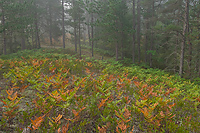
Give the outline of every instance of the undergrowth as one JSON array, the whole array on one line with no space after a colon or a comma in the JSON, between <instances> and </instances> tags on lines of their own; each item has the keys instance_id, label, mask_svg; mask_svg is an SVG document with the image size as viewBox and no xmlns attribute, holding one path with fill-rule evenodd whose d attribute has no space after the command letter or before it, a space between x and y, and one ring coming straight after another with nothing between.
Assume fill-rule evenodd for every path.
<instances>
[{"instance_id":1,"label":"undergrowth","mask_svg":"<svg viewBox=\"0 0 200 133\"><path fill-rule=\"evenodd\" d=\"M61 50L48 50L43 49L37 50L19 52L15 54L5 56L1 56L0 65L1 80L5 84L1 87L0 104L1 113L0 130L4 132L21 132L26 128L33 131L42 132L56 132L60 133L73 132L115 132L119 133L134 132L178 132L183 133L200 132L200 88L198 84L192 83L188 80L184 80L177 76L171 75L159 70L151 69L143 69L138 66L126 67L121 63L113 61L100 61L84 57L81 59L76 55L74 56L66 54Z\"/></svg>"}]
</instances>

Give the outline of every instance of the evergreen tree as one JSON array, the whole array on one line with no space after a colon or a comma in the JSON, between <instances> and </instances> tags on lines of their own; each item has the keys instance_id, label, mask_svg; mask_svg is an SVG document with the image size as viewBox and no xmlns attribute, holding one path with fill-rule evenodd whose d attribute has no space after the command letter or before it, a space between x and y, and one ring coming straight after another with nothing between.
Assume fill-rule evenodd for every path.
<instances>
[{"instance_id":1,"label":"evergreen tree","mask_svg":"<svg viewBox=\"0 0 200 133\"><path fill-rule=\"evenodd\" d=\"M122 56L125 48L123 48L126 42L126 40L122 37L126 37L127 32L128 34L127 27L127 22L131 21L129 19L128 21L126 14L127 16L128 8L126 4L126 3L121 0L110 0L102 2L101 2L99 6L104 7L98 12L102 14L98 14L101 16L98 20L98 24L97 24L101 29L101 39L108 42L107 43L111 46L104 46L107 47L111 47L115 46L115 51L116 59L117 61L119 57L119 53L120 51ZM120 48L121 45L121 50Z\"/></svg>"}]
</instances>

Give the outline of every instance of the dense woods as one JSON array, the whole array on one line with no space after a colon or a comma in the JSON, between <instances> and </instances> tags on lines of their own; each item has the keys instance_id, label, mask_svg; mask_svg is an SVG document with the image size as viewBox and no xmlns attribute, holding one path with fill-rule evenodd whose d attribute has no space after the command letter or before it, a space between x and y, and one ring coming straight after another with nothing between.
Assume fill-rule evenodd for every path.
<instances>
[{"instance_id":1,"label":"dense woods","mask_svg":"<svg viewBox=\"0 0 200 133\"><path fill-rule=\"evenodd\" d=\"M91 47L91 55L94 56L94 48L102 49L111 55L114 55L116 60L123 60L142 65L145 67L149 66L155 68L163 69L186 78L194 79L200 76L200 22L200 4L199 0L0 0L0 38L1 36L0 45L1 50L0 54L8 54L16 52L20 50L39 48L43 45L46 44L54 46L60 43L64 49L70 41L65 40L71 40L76 52L81 55L81 48L83 45L87 45Z\"/></svg>"}]
</instances>

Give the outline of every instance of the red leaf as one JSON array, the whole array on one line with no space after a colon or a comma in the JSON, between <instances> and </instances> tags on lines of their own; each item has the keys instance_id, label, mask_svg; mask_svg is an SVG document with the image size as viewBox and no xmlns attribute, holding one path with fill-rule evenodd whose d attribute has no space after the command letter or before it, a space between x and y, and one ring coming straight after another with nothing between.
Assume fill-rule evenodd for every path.
<instances>
[{"instance_id":1,"label":"red leaf","mask_svg":"<svg viewBox=\"0 0 200 133\"><path fill-rule=\"evenodd\" d=\"M42 124L40 123L44 121L44 117L46 115L41 116L37 118L34 120L30 119L32 124L34 125L32 126L34 130L38 129L38 127Z\"/></svg>"},{"instance_id":2,"label":"red leaf","mask_svg":"<svg viewBox=\"0 0 200 133\"><path fill-rule=\"evenodd\" d=\"M73 114L76 116L77 116L79 115L80 114L73 109L72 110Z\"/></svg>"},{"instance_id":3,"label":"red leaf","mask_svg":"<svg viewBox=\"0 0 200 133\"><path fill-rule=\"evenodd\" d=\"M0 101L4 103L6 106L7 104L4 100L3 102L0 98Z\"/></svg>"},{"instance_id":4,"label":"red leaf","mask_svg":"<svg viewBox=\"0 0 200 133\"><path fill-rule=\"evenodd\" d=\"M168 106L169 108L170 109L176 105L176 103L173 104Z\"/></svg>"},{"instance_id":5,"label":"red leaf","mask_svg":"<svg viewBox=\"0 0 200 133\"><path fill-rule=\"evenodd\" d=\"M65 126L64 124L62 127L62 133L66 133L67 132L69 127L69 123Z\"/></svg>"},{"instance_id":6,"label":"red leaf","mask_svg":"<svg viewBox=\"0 0 200 133\"><path fill-rule=\"evenodd\" d=\"M98 107L99 108L101 108L105 103L108 99L107 97L106 99L102 99Z\"/></svg>"},{"instance_id":7,"label":"red leaf","mask_svg":"<svg viewBox=\"0 0 200 133\"><path fill-rule=\"evenodd\" d=\"M26 59L22 56L20 57L24 60Z\"/></svg>"},{"instance_id":8,"label":"red leaf","mask_svg":"<svg viewBox=\"0 0 200 133\"><path fill-rule=\"evenodd\" d=\"M164 118L165 116L163 112L163 111L160 112L161 118Z\"/></svg>"}]
</instances>

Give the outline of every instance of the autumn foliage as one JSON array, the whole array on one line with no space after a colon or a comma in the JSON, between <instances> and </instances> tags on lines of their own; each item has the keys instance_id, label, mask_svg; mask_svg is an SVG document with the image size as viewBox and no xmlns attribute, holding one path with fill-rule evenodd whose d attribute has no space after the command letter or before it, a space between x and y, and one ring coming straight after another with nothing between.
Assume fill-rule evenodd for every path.
<instances>
[{"instance_id":1,"label":"autumn foliage","mask_svg":"<svg viewBox=\"0 0 200 133\"><path fill-rule=\"evenodd\" d=\"M108 132L126 133L127 132L168 132L181 131L188 132L190 131L199 132L199 118L195 117L199 114L199 108L198 104L199 95L188 96L182 95L182 90L171 86L163 81L163 85L158 85L157 83L153 83L155 79L140 80L140 75L130 76L127 70L121 71L121 73L112 73L105 69L107 64L101 62L89 60L82 60L75 58L64 58L57 55L53 55L45 57L45 50L43 58L29 58L21 57L20 59L4 60L0 60L1 64L0 71L4 71L3 78L6 82L4 88L1 88L3 96L0 100L3 104L2 108L2 117L0 129L7 130L12 124L12 122L18 123L19 126L10 128L9 131L17 131L22 132L24 128L30 125L29 129L41 132L56 132L60 133L73 132L87 132L91 131L103 133ZM9 68L4 70L3 66Z\"/></svg>"}]
</instances>

